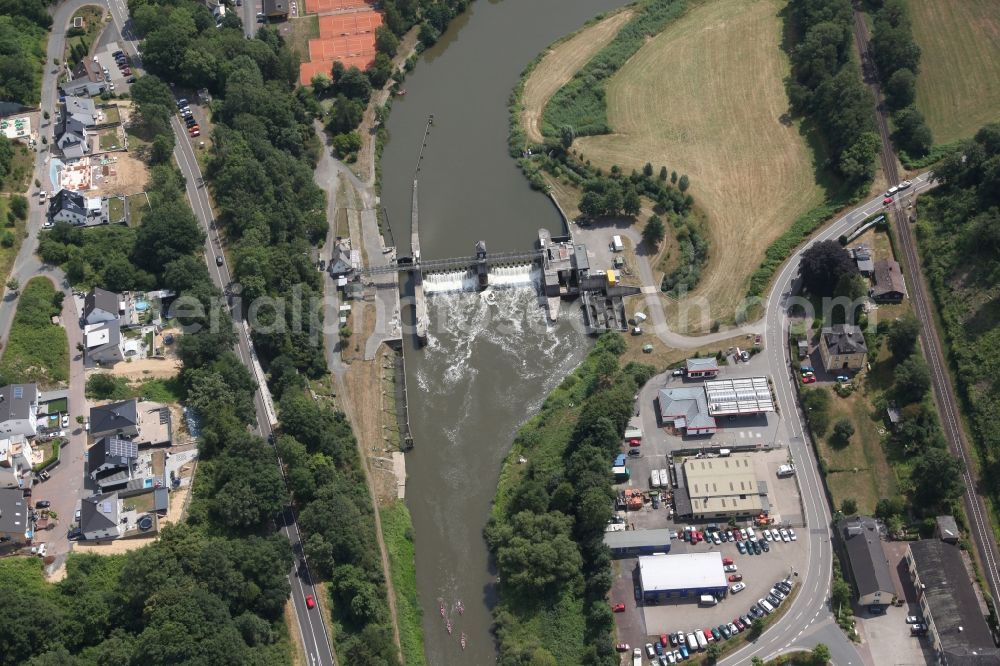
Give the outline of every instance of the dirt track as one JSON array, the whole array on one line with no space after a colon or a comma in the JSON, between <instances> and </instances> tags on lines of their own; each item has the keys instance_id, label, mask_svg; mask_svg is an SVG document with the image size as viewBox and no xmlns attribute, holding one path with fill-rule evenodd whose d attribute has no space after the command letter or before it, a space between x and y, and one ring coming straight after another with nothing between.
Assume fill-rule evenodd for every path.
<instances>
[{"instance_id":1,"label":"dirt track","mask_svg":"<svg viewBox=\"0 0 1000 666\"><path fill-rule=\"evenodd\" d=\"M541 131L541 117L548 100L584 65L602 48L609 43L633 13L630 8L610 15L598 22L585 28L571 38L557 45L546 54L531 73L525 83L522 100L521 123L529 142L540 143L544 140Z\"/></svg>"}]
</instances>

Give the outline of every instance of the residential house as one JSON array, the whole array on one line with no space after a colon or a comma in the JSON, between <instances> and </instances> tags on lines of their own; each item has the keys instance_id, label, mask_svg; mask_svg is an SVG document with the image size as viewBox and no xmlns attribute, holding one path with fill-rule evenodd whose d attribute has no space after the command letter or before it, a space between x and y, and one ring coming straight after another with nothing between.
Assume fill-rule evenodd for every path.
<instances>
[{"instance_id":1,"label":"residential house","mask_svg":"<svg viewBox=\"0 0 1000 666\"><path fill-rule=\"evenodd\" d=\"M657 399L661 424L665 426L671 426L687 435L701 435L714 433L716 429L716 422L714 417L709 414L707 397L703 387L682 387L680 388L664 388L659 391Z\"/></svg>"},{"instance_id":2,"label":"residential house","mask_svg":"<svg viewBox=\"0 0 1000 666\"><path fill-rule=\"evenodd\" d=\"M110 492L96 495L83 499L81 507L80 527L84 538L88 540L106 540L119 538L123 532L123 526L121 522L122 501L116 492Z\"/></svg>"},{"instance_id":3,"label":"residential house","mask_svg":"<svg viewBox=\"0 0 1000 666\"><path fill-rule=\"evenodd\" d=\"M34 452L30 442L23 435L15 434L0 440L0 488L14 488L21 489L31 487L31 478L33 464L32 458Z\"/></svg>"},{"instance_id":4,"label":"residential house","mask_svg":"<svg viewBox=\"0 0 1000 666\"><path fill-rule=\"evenodd\" d=\"M874 271L874 264L871 249L862 244L852 250L852 254L860 274L866 277L871 277Z\"/></svg>"},{"instance_id":5,"label":"residential house","mask_svg":"<svg viewBox=\"0 0 1000 666\"><path fill-rule=\"evenodd\" d=\"M839 324L822 330L820 338L820 352L824 367L829 372L844 370L858 371L866 365L868 352L864 336L860 328L854 325L846 324Z\"/></svg>"},{"instance_id":6,"label":"residential house","mask_svg":"<svg viewBox=\"0 0 1000 666\"><path fill-rule=\"evenodd\" d=\"M871 295L876 302L895 303L901 302L906 295L905 283L898 263L892 259L875 261L873 284Z\"/></svg>"},{"instance_id":7,"label":"residential house","mask_svg":"<svg viewBox=\"0 0 1000 666\"><path fill-rule=\"evenodd\" d=\"M21 435L25 437L34 437L37 433L38 394L37 385L33 384L12 384L0 388L0 434L13 435Z\"/></svg>"},{"instance_id":8,"label":"residential house","mask_svg":"<svg viewBox=\"0 0 1000 666\"><path fill-rule=\"evenodd\" d=\"M1000 663L1000 650L996 646L986 619L986 606L978 595L963 554L959 546L934 539L911 542L906 552L906 562L916 593L922 619L927 626L936 664L943 666L986 666Z\"/></svg>"},{"instance_id":9,"label":"residential house","mask_svg":"<svg viewBox=\"0 0 1000 666\"><path fill-rule=\"evenodd\" d=\"M68 95L64 99L62 111L55 128L56 144L66 158L73 159L79 158L90 152L87 134L87 130L96 127L98 115L93 99L78 96Z\"/></svg>"},{"instance_id":10,"label":"residential house","mask_svg":"<svg viewBox=\"0 0 1000 666\"><path fill-rule=\"evenodd\" d=\"M841 520L838 524L838 535L843 543L848 562L845 571L853 582L858 598L858 603L863 606L887 606L893 601L897 594L891 574L889 561L884 552L877 523L872 517L858 516Z\"/></svg>"},{"instance_id":11,"label":"residential house","mask_svg":"<svg viewBox=\"0 0 1000 666\"><path fill-rule=\"evenodd\" d=\"M719 367L716 358L712 357L704 358L690 358L686 360L686 376L693 379L702 378L709 378L716 377L719 372Z\"/></svg>"},{"instance_id":12,"label":"residential house","mask_svg":"<svg viewBox=\"0 0 1000 666\"><path fill-rule=\"evenodd\" d=\"M111 366L125 359L126 353L119 323L115 321L85 325L85 351L86 359L89 364Z\"/></svg>"},{"instance_id":13,"label":"residential house","mask_svg":"<svg viewBox=\"0 0 1000 666\"><path fill-rule=\"evenodd\" d=\"M32 531L29 512L29 500L23 496L23 491L19 489L0 488L0 546L19 546L27 544L32 536Z\"/></svg>"},{"instance_id":14,"label":"residential house","mask_svg":"<svg viewBox=\"0 0 1000 666\"><path fill-rule=\"evenodd\" d=\"M172 420L169 407L160 403L133 399L92 408L90 412L90 436L96 438L112 434L131 440L140 447L168 445L172 442Z\"/></svg>"},{"instance_id":15,"label":"residential house","mask_svg":"<svg viewBox=\"0 0 1000 666\"><path fill-rule=\"evenodd\" d=\"M347 276L357 271L360 264L360 257L358 251L351 248L351 244L349 239L341 239L336 242L328 268L329 274L334 278L338 278L342 276Z\"/></svg>"},{"instance_id":16,"label":"residential house","mask_svg":"<svg viewBox=\"0 0 1000 666\"><path fill-rule=\"evenodd\" d=\"M287 19L289 14L289 9L288 0L264 0L263 7L263 12L270 20L280 20Z\"/></svg>"},{"instance_id":17,"label":"residential house","mask_svg":"<svg viewBox=\"0 0 1000 666\"><path fill-rule=\"evenodd\" d=\"M123 314L124 304L122 296L117 293L95 287L90 290L84 300L84 309L83 313L86 324L95 324L106 322L118 321Z\"/></svg>"},{"instance_id":18,"label":"residential house","mask_svg":"<svg viewBox=\"0 0 1000 666\"><path fill-rule=\"evenodd\" d=\"M91 478L102 491L117 490L124 488L135 476L136 464L138 457L138 445L132 441L115 435L108 435L101 438L88 449L87 456L88 471Z\"/></svg>"},{"instance_id":19,"label":"residential house","mask_svg":"<svg viewBox=\"0 0 1000 666\"><path fill-rule=\"evenodd\" d=\"M80 193L62 189L49 200L48 218L54 223L63 222L76 226L81 226L87 223L89 213L85 198Z\"/></svg>"}]
</instances>

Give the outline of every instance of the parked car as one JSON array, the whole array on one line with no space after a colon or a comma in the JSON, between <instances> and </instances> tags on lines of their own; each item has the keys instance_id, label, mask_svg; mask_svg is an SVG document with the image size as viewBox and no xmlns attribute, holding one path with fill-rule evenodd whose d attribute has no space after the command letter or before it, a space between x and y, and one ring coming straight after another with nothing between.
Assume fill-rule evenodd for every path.
<instances>
[{"instance_id":1,"label":"parked car","mask_svg":"<svg viewBox=\"0 0 1000 666\"><path fill-rule=\"evenodd\" d=\"M35 503L35 509L45 509L51 507L51 502L48 500L40 500Z\"/></svg>"},{"instance_id":2,"label":"parked car","mask_svg":"<svg viewBox=\"0 0 1000 666\"><path fill-rule=\"evenodd\" d=\"M910 625L911 635L922 635L927 633L928 629L927 625L921 623Z\"/></svg>"},{"instance_id":3,"label":"parked car","mask_svg":"<svg viewBox=\"0 0 1000 666\"><path fill-rule=\"evenodd\" d=\"M616 650L619 652L626 652L630 650L631 649L628 643L618 643L616 646Z\"/></svg>"},{"instance_id":4,"label":"parked car","mask_svg":"<svg viewBox=\"0 0 1000 666\"><path fill-rule=\"evenodd\" d=\"M754 554L756 555L760 555L762 550L758 542L755 541L751 541L749 542L753 549Z\"/></svg>"},{"instance_id":5,"label":"parked car","mask_svg":"<svg viewBox=\"0 0 1000 666\"><path fill-rule=\"evenodd\" d=\"M817 379L813 376L803 376L802 379L802 383L804 384L808 384L815 383Z\"/></svg>"},{"instance_id":6,"label":"parked car","mask_svg":"<svg viewBox=\"0 0 1000 666\"><path fill-rule=\"evenodd\" d=\"M734 562L732 558L726 557L724 558L723 559L723 564L725 565L729 565L734 564Z\"/></svg>"},{"instance_id":7,"label":"parked car","mask_svg":"<svg viewBox=\"0 0 1000 666\"><path fill-rule=\"evenodd\" d=\"M764 552L769 552L770 548L769 544L766 540L762 539L758 542L760 547Z\"/></svg>"},{"instance_id":8,"label":"parked car","mask_svg":"<svg viewBox=\"0 0 1000 666\"><path fill-rule=\"evenodd\" d=\"M74 541L76 540L80 540L83 536L81 528L77 527L73 527L75 528L70 529L67 535L68 540Z\"/></svg>"},{"instance_id":9,"label":"parked car","mask_svg":"<svg viewBox=\"0 0 1000 666\"><path fill-rule=\"evenodd\" d=\"M61 419L61 428L65 428L69 427L69 415L65 413L63 413Z\"/></svg>"},{"instance_id":10,"label":"parked car","mask_svg":"<svg viewBox=\"0 0 1000 666\"><path fill-rule=\"evenodd\" d=\"M613 612L616 613L621 613L625 612L626 609L625 604L621 603L617 603L613 605Z\"/></svg>"},{"instance_id":11,"label":"parked car","mask_svg":"<svg viewBox=\"0 0 1000 666\"><path fill-rule=\"evenodd\" d=\"M769 530L765 530L766 533L769 534L772 539L776 541L780 539L780 534L777 528L772 528Z\"/></svg>"},{"instance_id":12,"label":"parked car","mask_svg":"<svg viewBox=\"0 0 1000 666\"><path fill-rule=\"evenodd\" d=\"M724 565L724 571L727 572L733 572L737 571L737 566L734 564Z\"/></svg>"},{"instance_id":13,"label":"parked car","mask_svg":"<svg viewBox=\"0 0 1000 666\"><path fill-rule=\"evenodd\" d=\"M312 609L316 606L314 598L312 594L308 594L305 598L305 603L306 601L307 608Z\"/></svg>"},{"instance_id":14,"label":"parked car","mask_svg":"<svg viewBox=\"0 0 1000 666\"><path fill-rule=\"evenodd\" d=\"M723 624L718 627L719 632L721 633L724 638L729 639L732 634L727 624Z\"/></svg>"},{"instance_id":15,"label":"parked car","mask_svg":"<svg viewBox=\"0 0 1000 666\"><path fill-rule=\"evenodd\" d=\"M797 536L792 528L788 528L787 531L791 541L795 541L797 540Z\"/></svg>"},{"instance_id":16,"label":"parked car","mask_svg":"<svg viewBox=\"0 0 1000 666\"><path fill-rule=\"evenodd\" d=\"M732 574L727 578L731 582L738 582L743 580L743 578L742 574L736 573L737 574Z\"/></svg>"},{"instance_id":17,"label":"parked car","mask_svg":"<svg viewBox=\"0 0 1000 666\"><path fill-rule=\"evenodd\" d=\"M746 587L745 583L737 582L730 587L730 592L735 594L745 589Z\"/></svg>"},{"instance_id":18,"label":"parked car","mask_svg":"<svg viewBox=\"0 0 1000 666\"><path fill-rule=\"evenodd\" d=\"M646 643L645 646L646 653L649 658L652 659L655 657L656 653L652 643Z\"/></svg>"},{"instance_id":19,"label":"parked car","mask_svg":"<svg viewBox=\"0 0 1000 666\"><path fill-rule=\"evenodd\" d=\"M905 618L905 624L922 624L923 622L922 617L914 615L910 615Z\"/></svg>"},{"instance_id":20,"label":"parked car","mask_svg":"<svg viewBox=\"0 0 1000 666\"><path fill-rule=\"evenodd\" d=\"M779 530L780 535L783 542L788 542L790 541L790 537L788 535L787 531L783 528Z\"/></svg>"}]
</instances>

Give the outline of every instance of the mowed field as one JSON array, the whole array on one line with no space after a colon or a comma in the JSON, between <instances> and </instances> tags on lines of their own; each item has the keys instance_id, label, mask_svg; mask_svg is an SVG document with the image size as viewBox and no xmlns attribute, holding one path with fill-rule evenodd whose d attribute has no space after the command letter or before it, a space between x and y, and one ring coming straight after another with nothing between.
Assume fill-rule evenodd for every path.
<instances>
[{"instance_id":1,"label":"mowed field","mask_svg":"<svg viewBox=\"0 0 1000 666\"><path fill-rule=\"evenodd\" d=\"M522 100L521 122L529 142L540 143L544 140L541 131L541 115L551 96L570 80L574 74L590 60L598 51L609 43L632 15L632 10L626 9L608 16L582 30L578 34L550 49L532 71L525 83Z\"/></svg>"},{"instance_id":2,"label":"mowed field","mask_svg":"<svg viewBox=\"0 0 1000 666\"><path fill-rule=\"evenodd\" d=\"M607 114L616 134L579 138L573 146L596 166L619 165L626 174L650 161L656 171L661 165L691 177L690 192L706 215L711 245L709 264L693 296L708 299L713 318L730 322L745 293L749 275L757 268L767 246L798 216L823 201L823 191L815 181L812 155L796 124L781 122L789 107L782 79L789 73L789 63L780 48L782 26L778 14L785 3L778 0L719 0L698 5L649 42L609 81Z\"/></svg>"},{"instance_id":3,"label":"mowed field","mask_svg":"<svg viewBox=\"0 0 1000 666\"><path fill-rule=\"evenodd\" d=\"M940 144L973 136L978 129L989 122L1000 120L1000 0L909 0L914 36L922 51L917 86L917 104L933 132L935 143Z\"/></svg>"}]
</instances>

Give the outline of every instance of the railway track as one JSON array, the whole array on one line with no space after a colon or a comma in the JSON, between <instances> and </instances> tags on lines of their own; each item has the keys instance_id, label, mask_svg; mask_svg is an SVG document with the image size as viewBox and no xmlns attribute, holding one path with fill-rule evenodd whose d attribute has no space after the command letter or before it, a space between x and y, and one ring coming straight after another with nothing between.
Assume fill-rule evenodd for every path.
<instances>
[{"instance_id":1,"label":"railway track","mask_svg":"<svg viewBox=\"0 0 1000 666\"><path fill-rule=\"evenodd\" d=\"M982 569L993 599L1000 599L1000 555L985 498L978 491L978 482L973 473L974 454L960 419L955 392L948 370L930 302L920 268L920 260L914 235L904 203L910 199L905 195L895 197L891 205L892 217L905 261L905 275L916 316L920 324L922 346L929 366L934 394L939 410L943 429L951 452L963 462L964 501L970 529ZM876 67L870 52L868 30L861 12L856 4L854 10L854 34L857 47L869 75L865 78L876 99L876 121L881 143L880 157L884 173L890 184L900 183L898 163L891 141L887 111L882 103Z\"/></svg>"}]
</instances>

